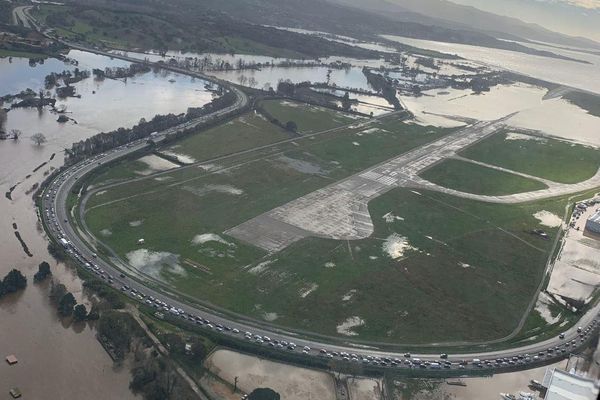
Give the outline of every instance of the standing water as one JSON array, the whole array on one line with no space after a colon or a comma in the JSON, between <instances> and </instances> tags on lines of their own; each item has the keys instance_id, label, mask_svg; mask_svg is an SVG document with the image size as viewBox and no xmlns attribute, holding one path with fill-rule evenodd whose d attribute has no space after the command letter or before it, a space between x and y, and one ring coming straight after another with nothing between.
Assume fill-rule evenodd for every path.
<instances>
[{"instance_id":1,"label":"standing water","mask_svg":"<svg viewBox=\"0 0 600 400\"><path fill-rule=\"evenodd\" d=\"M38 220L31 193L32 186L43 181L52 168L61 167L64 157L63 150L73 143L100 132L134 125L141 117L150 118L157 114L185 112L188 106L200 107L211 100L211 93L204 88L205 82L181 75L149 72L126 80L106 80L101 83L89 78L73 85L82 98L70 98L56 102L66 107L69 116L79 123L58 124L56 115L46 108L15 109L8 112L7 129L19 129L24 132L19 141L8 140L0 141L0 208L0 230L1 278L13 268L19 269L28 279L28 287L23 291L0 299L0 358L13 353L20 360L15 366L0 362L0 399L13 387L19 387L27 399L131 399L136 397L129 390L130 373L127 367L116 367L96 339L93 327L85 323L74 324L60 319L49 297L49 282L33 284L33 275L41 261L50 261L54 280L64 284L75 296L80 303L90 305L75 271L53 260L47 251L47 238ZM44 64L31 67L26 59L13 58L11 63L6 59L0 59L0 95L19 92L29 87L36 91L42 88L44 77L49 73L75 68L55 60L46 60ZM68 56L79 60L79 69L104 68L108 66L126 66L124 62L73 50ZM45 145L37 146L27 137L36 132L41 132L49 139ZM26 255L14 234L15 229L19 231L33 257ZM16 185L9 199L4 194Z\"/></svg>"}]
</instances>

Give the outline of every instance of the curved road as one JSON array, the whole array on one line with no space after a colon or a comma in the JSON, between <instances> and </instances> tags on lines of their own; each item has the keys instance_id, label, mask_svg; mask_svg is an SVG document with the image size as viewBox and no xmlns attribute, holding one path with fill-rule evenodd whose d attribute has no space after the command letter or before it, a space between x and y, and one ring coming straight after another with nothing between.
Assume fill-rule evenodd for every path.
<instances>
[{"instance_id":1,"label":"curved road","mask_svg":"<svg viewBox=\"0 0 600 400\"><path fill-rule=\"evenodd\" d=\"M284 352L303 353L305 357L317 357L332 358L384 368L463 369L487 369L491 372L516 368L534 367L551 359L561 358L578 349L598 328L597 318L600 312L600 304L596 305L580 318L579 324L564 332L564 338L554 337L545 341L497 351L457 354L450 354L448 359L441 360L438 353L408 355L398 351L399 344L394 351L383 350L377 347L348 341L341 344L329 342L325 339L313 339L295 332L272 326L263 322L232 318L220 312L179 300L177 296L161 288L151 287L146 283L125 276L123 272L105 260L96 257L93 246L81 238L86 234L77 231L70 221L71 216L67 206L67 199L73 188L83 177L102 165L147 147L145 140L138 140L78 163L63 170L47 185L42 194L42 214L48 233L59 243L63 243L68 252L84 267L100 276L109 284L137 300L146 302L166 313L170 313L197 325L264 346L269 346ZM201 74L166 65L158 64L88 48L66 42L70 47L128 61L152 64L176 72L216 82L231 89L238 97L234 105L157 134L153 139L158 142L168 134L190 128L215 118L221 118L248 105L248 98L243 92L229 84ZM20 9L19 14L36 26L24 9Z\"/></svg>"}]
</instances>

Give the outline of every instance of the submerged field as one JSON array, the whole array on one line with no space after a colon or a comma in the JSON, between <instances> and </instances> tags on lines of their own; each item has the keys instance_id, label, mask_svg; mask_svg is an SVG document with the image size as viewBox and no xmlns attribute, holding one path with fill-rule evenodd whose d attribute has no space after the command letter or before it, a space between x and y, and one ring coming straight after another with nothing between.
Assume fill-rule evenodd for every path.
<instances>
[{"instance_id":1,"label":"submerged field","mask_svg":"<svg viewBox=\"0 0 600 400\"><path fill-rule=\"evenodd\" d=\"M600 167L600 152L594 148L553 139L512 132L506 132L494 135L464 150L461 155L467 158L553 181L560 183L577 183L593 177Z\"/></svg>"},{"instance_id":2,"label":"submerged field","mask_svg":"<svg viewBox=\"0 0 600 400\"><path fill-rule=\"evenodd\" d=\"M495 196L512 194L533 191L548 188L544 183L513 174L464 161L452 159L448 159L421 173L421 177L431 182L447 188L469 193Z\"/></svg>"}]
</instances>

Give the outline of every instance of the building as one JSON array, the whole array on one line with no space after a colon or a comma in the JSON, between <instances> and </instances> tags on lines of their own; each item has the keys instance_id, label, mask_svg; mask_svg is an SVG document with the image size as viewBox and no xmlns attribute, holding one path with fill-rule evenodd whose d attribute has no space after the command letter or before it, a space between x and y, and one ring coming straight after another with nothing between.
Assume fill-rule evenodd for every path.
<instances>
[{"instance_id":1,"label":"building","mask_svg":"<svg viewBox=\"0 0 600 400\"><path fill-rule=\"evenodd\" d=\"M6 361L9 365L13 365L17 363L18 361L17 357L13 355L9 355L6 357Z\"/></svg>"},{"instance_id":2,"label":"building","mask_svg":"<svg viewBox=\"0 0 600 400\"><path fill-rule=\"evenodd\" d=\"M542 386L547 388L546 394L543 400L597 400L599 392L598 381L582 377L557 369L547 369Z\"/></svg>"},{"instance_id":3,"label":"building","mask_svg":"<svg viewBox=\"0 0 600 400\"><path fill-rule=\"evenodd\" d=\"M585 229L592 232L600 234L600 211L595 212L591 217L590 216L586 222L586 224Z\"/></svg>"}]
</instances>

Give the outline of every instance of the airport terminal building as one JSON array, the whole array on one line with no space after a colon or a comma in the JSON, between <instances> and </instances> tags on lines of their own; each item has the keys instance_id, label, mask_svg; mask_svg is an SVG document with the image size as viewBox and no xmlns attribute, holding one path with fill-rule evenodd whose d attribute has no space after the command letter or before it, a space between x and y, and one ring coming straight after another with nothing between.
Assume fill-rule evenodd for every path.
<instances>
[{"instance_id":1,"label":"airport terminal building","mask_svg":"<svg viewBox=\"0 0 600 400\"><path fill-rule=\"evenodd\" d=\"M585 229L590 231L596 233L600 234L600 211L598 211L590 217L587 221L586 224Z\"/></svg>"}]
</instances>

